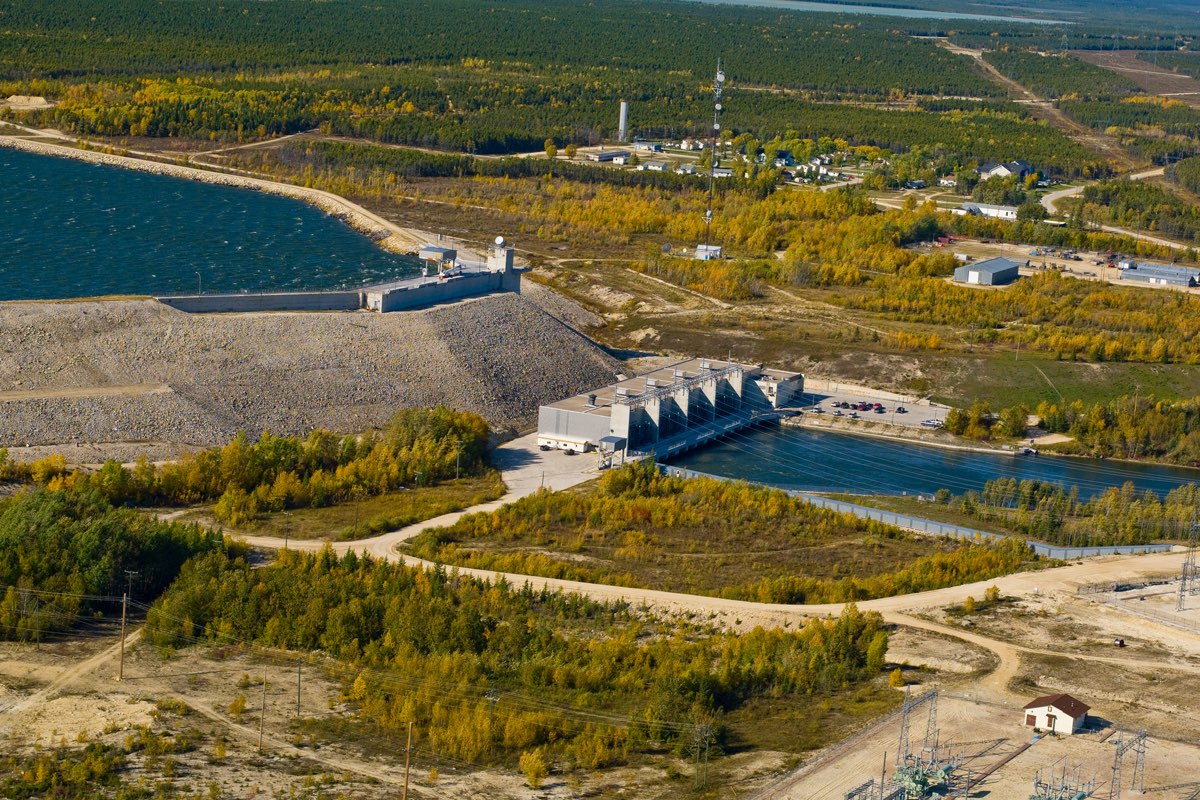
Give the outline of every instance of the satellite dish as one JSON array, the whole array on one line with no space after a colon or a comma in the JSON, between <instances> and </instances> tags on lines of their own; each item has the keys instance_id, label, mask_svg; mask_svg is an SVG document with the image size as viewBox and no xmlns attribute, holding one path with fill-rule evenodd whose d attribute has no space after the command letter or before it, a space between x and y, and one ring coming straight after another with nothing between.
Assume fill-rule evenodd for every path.
<instances>
[{"instance_id":1,"label":"satellite dish","mask_svg":"<svg viewBox=\"0 0 1200 800\"><path fill-rule=\"evenodd\" d=\"M715 110L719 112L723 110L723 106L721 103L717 103L716 105L715 103Z\"/></svg>"},{"instance_id":2,"label":"satellite dish","mask_svg":"<svg viewBox=\"0 0 1200 800\"><path fill-rule=\"evenodd\" d=\"M505 241L503 236L497 236L495 239L495 243L498 247L503 245Z\"/></svg>"},{"instance_id":3,"label":"satellite dish","mask_svg":"<svg viewBox=\"0 0 1200 800\"><path fill-rule=\"evenodd\" d=\"M720 83L725 81L725 73L722 71L718 71L716 78L717 82Z\"/></svg>"},{"instance_id":4,"label":"satellite dish","mask_svg":"<svg viewBox=\"0 0 1200 800\"><path fill-rule=\"evenodd\" d=\"M713 125L714 129L715 130L720 130L721 126L719 123L717 123Z\"/></svg>"},{"instance_id":5,"label":"satellite dish","mask_svg":"<svg viewBox=\"0 0 1200 800\"><path fill-rule=\"evenodd\" d=\"M669 243L664 243L661 249L664 254L669 254L672 250L672 245Z\"/></svg>"}]
</instances>

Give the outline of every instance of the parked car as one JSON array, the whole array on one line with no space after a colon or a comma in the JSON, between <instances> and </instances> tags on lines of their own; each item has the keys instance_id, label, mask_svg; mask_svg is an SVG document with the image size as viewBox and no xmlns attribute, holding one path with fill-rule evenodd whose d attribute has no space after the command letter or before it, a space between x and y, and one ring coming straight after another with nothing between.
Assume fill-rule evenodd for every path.
<instances>
[{"instance_id":1,"label":"parked car","mask_svg":"<svg viewBox=\"0 0 1200 800\"><path fill-rule=\"evenodd\" d=\"M849 415L850 418L854 419L858 419L858 415L856 411L852 411Z\"/></svg>"},{"instance_id":2,"label":"parked car","mask_svg":"<svg viewBox=\"0 0 1200 800\"><path fill-rule=\"evenodd\" d=\"M877 406L874 410L875 413L879 414L883 414L887 413L885 408L881 406Z\"/></svg>"},{"instance_id":3,"label":"parked car","mask_svg":"<svg viewBox=\"0 0 1200 800\"><path fill-rule=\"evenodd\" d=\"M903 406L898 406L896 409L896 413L904 414L907 413L907 409Z\"/></svg>"}]
</instances>

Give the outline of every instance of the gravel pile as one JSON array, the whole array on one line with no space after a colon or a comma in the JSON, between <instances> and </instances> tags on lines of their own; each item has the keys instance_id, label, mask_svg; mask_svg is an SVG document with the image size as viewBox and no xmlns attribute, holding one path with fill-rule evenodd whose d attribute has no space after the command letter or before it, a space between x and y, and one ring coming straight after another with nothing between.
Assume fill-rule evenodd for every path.
<instances>
[{"instance_id":1,"label":"gravel pile","mask_svg":"<svg viewBox=\"0 0 1200 800\"><path fill-rule=\"evenodd\" d=\"M304 435L315 426L349 433L385 423L397 408L444 404L479 413L497 428L527 429L535 424L538 405L610 382L620 365L588 340L519 296L505 293L422 311L382 315L367 313L298 313L228 315L187 315L152 301L0 303L0 392L166 383L172 391L154 394L0 400L0 446L33 446L77 442L153 442L208 446L225 442L238 430Z\"/></svg>"}]
</instances>

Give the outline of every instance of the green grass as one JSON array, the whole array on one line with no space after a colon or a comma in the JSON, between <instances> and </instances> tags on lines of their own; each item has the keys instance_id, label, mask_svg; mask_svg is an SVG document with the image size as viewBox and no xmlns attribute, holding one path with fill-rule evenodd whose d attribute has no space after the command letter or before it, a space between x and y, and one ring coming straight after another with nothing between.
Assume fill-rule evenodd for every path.
<instances>
[{"instance_id":1,"label":"green grass","mask_svg":"<svg viewBox=\"0 0 1200 800\"><path fill-rule=\"evenodd\" d=\"M1136 394L1143 396L1194 396L1200 393L1200 370L1187 364L1091 363L1059 361L1041 354L998 351L970 354L931 354L923 358L933 373L934 399L951 405L965 406L976 400L988 401L995 408L1024 403L1033 408L1041 401L1060 403L1064 397L1068 402L1078 399L1090 404Z\"/></svg>"},{"instance_id":2,"label":"green grass","mask_svg":"<svg viewBox=\"0 0 1200 800\"><path fill-rule=\"evenodd\" d=\"M839 695L800 698L754 699L727 715L724 720L728 730L728 749L748 749L798 753L819 749L843 738L862 726L897 707L904 696L881 681L859 687L852 692Z\"/></svg>"},{"instance_id":3,"label":"green grass","mask_svg":"<svg viewBox=\"0 0 1200 800\"><path fill-rule=\"evenodd\" d=\"M472 476L427 487L420 487L362 499L359 503L349 502L327 507L298 509L266 515L245 531L258 535L295 539L320 539L349 540L367 537L499 498L506 490L498 472L490 472L482 476ZM197 512L201 517L209 512L206 508Z\"/></svg>"}]
</instances>

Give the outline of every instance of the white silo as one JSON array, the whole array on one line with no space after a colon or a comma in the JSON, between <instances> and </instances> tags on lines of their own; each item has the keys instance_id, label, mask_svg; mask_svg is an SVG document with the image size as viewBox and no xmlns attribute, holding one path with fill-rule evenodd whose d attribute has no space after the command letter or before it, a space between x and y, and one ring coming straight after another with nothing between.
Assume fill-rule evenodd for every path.
<instances>
[{"instance_id":1,"label":"white silo","mask_svg":"<svg viewBox=\"0 0 1200 800\"><path fill-rule=\"evenodd\" d=\"M628 120L628 102L621 99L620 104L618 141L623 143L627 141L628 137L628 130L627 126Z\"/></svg>"}]
</instances>

